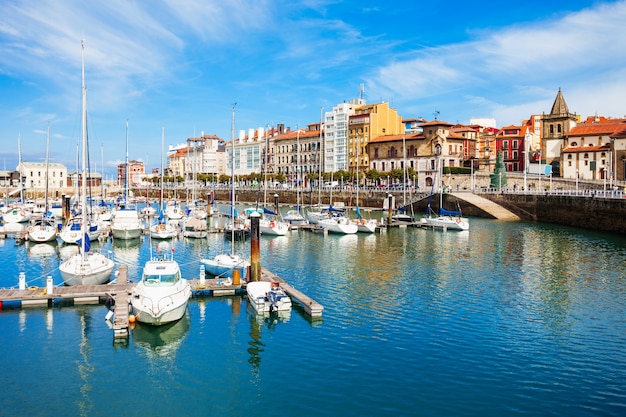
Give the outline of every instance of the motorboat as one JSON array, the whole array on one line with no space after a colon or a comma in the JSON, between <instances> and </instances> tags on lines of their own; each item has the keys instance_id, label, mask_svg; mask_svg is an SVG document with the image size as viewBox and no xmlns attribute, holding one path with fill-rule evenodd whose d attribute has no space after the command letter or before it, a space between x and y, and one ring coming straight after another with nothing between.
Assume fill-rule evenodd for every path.
<instances>
[{"instance_id":1,"label":"motorboat","mask_svg":"<svg viewBox=\"0 0 626 417\"><path fill-rule=\"evenodd\" d=\"M257 281L247 283L246 290L248 299L251 304L258 313L263 313L267 312L271 313L291 310L292 304L290 297L289 297L281 286L279 282Z\"/></svg>"},{"instance_id":2,"label":"motorboat","mask_svg":"<svg viewBox=\"0 0 626 417\"><path fill-rule=\"evenodd\" d=\"M211 259L201 259L200 261L205 267L205 271L212 275L222 277L232 277L233 273L235 269L240 271L241 276L245 275L247 269L250 265L249 261L236 254L230 253L232 254L219 254Z\"/></svg>"},{"instance_id":3,"label":"motorboat","mask_svg":"<svg viewBox=\"0 0 626 417\"><path fill-rule=\"evenodd\" d=\"M171 258L157 257L146 262L144 266L141 280L131 290L131 303L135 317L138 322L157 326L177 321L182 318L186 311L188 301L191 295L191 288L189 283L186 279L182 278L178 262Z\"/></svg>"},{"instance_id":4,"label":"motorboat","mask_svg":"<svg viewBox=\"0 0 626 417\"><path fill-rule=\"evenodd\" d=\"M143 229L143 225L139 216L138 211L134 208L123 207L115 210L112 220L110 228L114 239L123 239L128 240L138 238L142 233Z\"/></svg>"}]
</instances>

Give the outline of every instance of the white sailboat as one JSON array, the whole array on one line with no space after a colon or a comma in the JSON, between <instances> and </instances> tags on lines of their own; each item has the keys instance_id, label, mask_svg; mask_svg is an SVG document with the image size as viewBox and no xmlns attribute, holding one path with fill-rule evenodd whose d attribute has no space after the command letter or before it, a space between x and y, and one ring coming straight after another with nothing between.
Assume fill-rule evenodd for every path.
<instances>
[{"instance_id":1,"label":"white sailboat","mask_svg":"<svg viewBox=\"0 0 626 417\"><path fill-rule=\"evenodd\" d=\"M117 207L113 214L111 224L111 232L114 239L121 239L126 240L135 239L141 236L143 230L143 226L137 210L135 206L128 203L128 184L130 172L128 158L128 121L126 121L126 144L125 177L123 203L121 207Z\"/></svg>"},{"instance_id":2,"label":"white sailboat","mask_svg":"<svg viewBox=\"0 0 626 417\"><path fill-rule=\"evenodd\" d=\"M359 190L360 186L359 169L359 149L360 145L358 136L357 135L356 154L356 198L355 213L357 218L352 220L353 223L357 225L357 232L366 233L373 233L376 231L377 223L376 219L366 219L363 217L359 207Z\"/></svg>"},{"instance_id":3,"label":"white sailboat","mask_svg":"<svg viewBox=\"0 0 626 417\"><path fill-rule=\"evenodd\" d=\"M11 207L5 212L3 214L2 218L5 223L19 223L28 222L32 215L32 211L25 205L24 187L23 180L24 176L22 172L23 168L21 158L21 139L19 134L18 137L18 165L20 176L19 190L20 192L20 200L18 204Z\"/></svg>"},{"instance_id":4,"label":"white sailboat","mask_svg":"<svg viewBox=\"0 0 626 417\"><path fill-rule=\"evenodd\" d=\"M439 205L439 213L434 212L429 203L427 215L422 218L421 221L422 225L427 227L445 230L455 230L464 231L469 230L469 219L462 217L461 210L455 211L451 211L443 209L443 189L442 176L441 157L438 160L439 167L438 172L439 176L439 180L434 182L439 184L439 194L440 198ZM441 151L438 144L435 152L439 155Z\"/></svg>"},{"instance_id":5,"label":"white sailboat","mask_svg":"<svg viewBox=\"0 0 626 417\"><path fill-rule=\"evenodd\" d=\"M48 180L49 152L50 128L48 124L46 154L46 166L45 179L46 183L45 194L45 205L44 212L37 216L31 219L31 223L27 230L27 237L29 241L36 242L50 242L57 239L57 226L53 216L49 209L48 194Z\"/></svg>"},{"instance_id":6,"label":"white sailboat","mask_svg":"<svg viewBox=\"0 0 626 417\"><path fill-rule=\"evenodd\" d=\"M160 210L159 215L154 224L150 226L150 234L151 238L162 239L171 239L177 235L177 229L172 224L166 221L165 216L163 202L163 163L164 137L164 128L162 128L162 146L161 151L160 184Z\"/></svg>"},{"instance_id":7,"label":"white sailboat","mask_svg":"<svg viewBox=\"0 0 626 417\"><path fill-rule=\"evenodd\" d=\"M191 293L191 288L189 282L181 276L179 265L173 258L173 247L172 254L168 259L165 255L151 259L145 263L142 274L142 279L132 288L131 303L137 321L148 324L157 326L178 321L184 316Z\"/></svg>"},{"instance_id":8,"label":"white sailboat","mask_svg":"<svg viewBox=\"0 0 626 417\"><path fill-rule=\"evenodd\" d=\"M264 204L261 216L259 220L259 230L262 235L275 236L285 236L289 230L289 223L285 222L280 215L278 203L278 194L274 195L275 201L275 212L267 208L267 168L266 166L267 162L265 159L263 168L264 172ZM265 154L267 159L268 152L266 150ZM299 129L298 131L298 138L299 136Z\"/></svg>"},{"instance_id":9,"label":"white sailboat","mask_svg":"<svg viewBox=\"0 0 626 417\"><path fill-rule=\"evenodd\" d=\"M114 268L114 264L113 260L100 253L90 251L90 240L86 238L87 222L87 216L82 216L82 236L79 253L73 255L59 265L59 269L65 285L93 285L102 284L108 281ZM81 198L82 207L85 208L87 204L86 199L86 187L87 169L86 164L87 138L86 115L86 91L84 77L84 43L82 46L82 172L81 185L82 189Z\"/></svg>"},{"instance_id":10,"label":"white sailboat","mask_svg":"<svg viewBox=\"0 0 626 417\"><path fill-rule=\"evenodd\" d=\"M206 272L215 276L221 276L232 277L233 270L239 270L243 277L247 269L250 265L249 261L236 254L234 250L235 234L235 229L233 226L230 231L231 235L231 252L218 254L213 258L207 258L199 260L205 267ZM235 220L234 195L234 129L235 105L233 105L232 110L231 141L232 139L231 158L231 204L230 211L231 219L234 225Z\"/></svg>"}]
</instances>

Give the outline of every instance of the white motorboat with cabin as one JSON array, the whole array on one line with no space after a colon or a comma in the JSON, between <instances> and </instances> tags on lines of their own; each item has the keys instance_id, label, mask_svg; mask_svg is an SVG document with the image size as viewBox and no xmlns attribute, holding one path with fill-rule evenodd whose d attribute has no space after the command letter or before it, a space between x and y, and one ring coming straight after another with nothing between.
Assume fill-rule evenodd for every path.
<instances>
[{"instance_id":1,"label":"white motorboat with cabin","mask_svg":"<svg viewBox=\"0 0 626 417\"><path fill-rule=\"evenodd\" d=\"M131 297L131 303L135 317L138 322L157 326L173 322L182 318L186 312L188 301L191 295L191 288L189 282L181 276L179 265L172 257L168 258L162 257L153 258L146 262L143 269L141 281L132 288Z\"/></svg>"}]
</instances>

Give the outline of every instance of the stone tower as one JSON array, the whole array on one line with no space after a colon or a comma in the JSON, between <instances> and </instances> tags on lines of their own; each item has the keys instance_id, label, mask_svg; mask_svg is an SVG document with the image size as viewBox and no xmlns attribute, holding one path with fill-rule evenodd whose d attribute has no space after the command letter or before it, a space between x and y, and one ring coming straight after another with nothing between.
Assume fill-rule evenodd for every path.
<instances>
[{"instance_id":1,"label":"stone tower","mask_svg":"<svg viewBox=\"0 0 626 417\"><path fill-rule=\"evenodd\" d=\"M555 175L560 173L560 169L561 151L563 147L564 139L567 134L576 124L579 120L579 116L574 113L570 113L569 109L560 88L559 89L550 113L546 114L544 113L542 118L543 124L543 128L541 142L541 163L551 164L553 168L552 170Z\"/></svg>"}]
</instances>

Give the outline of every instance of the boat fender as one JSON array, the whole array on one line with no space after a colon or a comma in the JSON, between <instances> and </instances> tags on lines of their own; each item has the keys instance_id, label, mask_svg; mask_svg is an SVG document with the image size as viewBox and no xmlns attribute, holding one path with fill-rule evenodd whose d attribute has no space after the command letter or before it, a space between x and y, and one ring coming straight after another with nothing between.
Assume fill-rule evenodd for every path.
<instances>
[{"instance_id":1,"label":"boat fender","mask_svg":"<svg viewBox=\"0 0 626 417\"><path fill-rule=\"evenodd\" d=\"M460 224L461 222L461 220L457 218L456 220L457 224Z\"/></svg>"},{"instance_id":2,"label":"boat fender","mask_svg":"<svg viewBox=\"0 0 626 417\"><path fill-rule=\"evenodd\" d=\"M270 228L274 228L275 227L275 223L274 221L270 221Z\"/></svg>"},{"instance_id":3,"label":"boat fender","mask_svg":"<svg viewBox=\"0 0 626 417\"><path fill-rule=\"evenodd\" d=\"M20 216L24 216L25 214L24 210L23 212L22 210L20 213Z\"/></svg>"}]
</instances>

